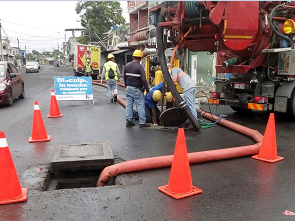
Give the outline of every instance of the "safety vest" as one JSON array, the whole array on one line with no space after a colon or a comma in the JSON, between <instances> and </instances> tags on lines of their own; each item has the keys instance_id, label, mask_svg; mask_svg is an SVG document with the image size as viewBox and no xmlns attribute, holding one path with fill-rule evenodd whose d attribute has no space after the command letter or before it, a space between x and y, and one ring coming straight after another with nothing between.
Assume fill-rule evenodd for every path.
<instances>
[{"instance_id":1,"label":"safety vest","mask_svg":"<svg viewBox=\"0 0 295 221\"><path fill-rule=\"evenodd\" d=\"M88 72L92 72L91 65L90 63L86 63L85 68L86 66L86 70L84 71Z\"/></svg>"},{"instance_id":2,"label":"safety vest","mask_svg":"<svg viewBox=\"0 0 295 221\"><path fill-rule=\"evenodd\" d=\"M179 82L180 77L186 74L187 73L183 72L178 75L176 81L175 79L172 75L172 78L173 82Z\"/></svg>"},{"instance_id":3,"label":"safety vest","mask_svg":"<svg viewBox=\"0 0 295 221\"><path fill-rule=\"evenodd\" d=\"M108 62L104 64L105 70L105 79L107 80L109 79L108 74L110 68L112 68L115 74L115 76L114 80L118 80L117 73L117 64L115 62L109 61Z\"/></svg>"}]
</instances>

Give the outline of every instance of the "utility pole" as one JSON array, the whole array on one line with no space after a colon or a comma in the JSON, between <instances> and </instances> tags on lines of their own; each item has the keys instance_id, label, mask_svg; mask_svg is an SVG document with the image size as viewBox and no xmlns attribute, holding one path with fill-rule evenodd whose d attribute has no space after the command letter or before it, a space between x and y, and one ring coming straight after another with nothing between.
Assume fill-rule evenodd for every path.
<instances>
[{"instance_id":1,"label":"utility pole","mask_svg":"<svg viewBox=\"0 0 295 221\"><path fill-rule=\"evenodd\" d=\"M1 60L4 61L3 47L2 40L2 36L1 32L2 28L1 21L0 24L0 48L1 56Z\"/></svg>"},{"instance_id":2,"label":"utility pole","mask_svg":"<svg viewBox=\"0 0 295 221\"><path fill-rule=\"evenodd\" d=\"M66 54L67 45L66 38L66 32L65 34L65 38L64 51L65 56Z\"/></svg>"},{"instance_id":3,"label":"utility pole","mask_svg":"<svg viewBox=\"0 0 295 221\"><path fill-rule=\"evenodd\" d=\"M27 56L26 45L25 46L25 50L24 54L25 60L25 65L27 61Z\"/></svg>"},{"instance_id":4,"label":"utility pole","mask_svg":"<svg viewBox=\"0 0 295 221\"><path fill-rule=\"evenodd\" d=\"M91 41L91 34L89 25L88 23L89 36L89 44Z\"/></svg>"},{"instance_id":5,"label":"utility pole","mask_svg":"<svg viewBox=\"0 0 295 221\"><path fill-rule=\"evenodd\" d=\"M18 54L20 57L20 52L19 43L19 39L17 37L18 47ZM22 61L23 59L21 57L20 61L21 59L21 66L23 62Z\"/></svg>"},{"instance_id":6,"label":"utility pole","mask_svg":"<svg viewBox=\"0 0 295 221\"><path fill-rule=\"evenodd\" d=\"M19 42L19 39L17 37L18 46L18 50L20 54Z\"/></svg>"}]
</instances>

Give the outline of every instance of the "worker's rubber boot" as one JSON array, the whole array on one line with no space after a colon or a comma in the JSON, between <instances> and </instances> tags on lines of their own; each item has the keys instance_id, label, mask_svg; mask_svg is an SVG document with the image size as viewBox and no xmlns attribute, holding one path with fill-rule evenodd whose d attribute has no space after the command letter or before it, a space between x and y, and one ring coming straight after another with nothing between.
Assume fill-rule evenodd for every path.
<instances>
[{"instance_id":1,"label":"worker's rubber boot","mask_svg":"<svg viewBox=\"0 0 295 221\"><path fill-rule=\"evenodd\" d=\"M135 126L135 123L131 121L127 120L126 121L126 127L131 127Z\"/></svg>"},{"instance_id":2,"label":"worker's rubber boot","mask_svg":"<svg viewBox=\"0 0 295 221\"><path fill-rule=\"evenodd\" d=\"M201 127L197 122L196 124L196 128L194 128L194 127L189 120L187 120L184 125L184 128L191 130L193 130L194 129L197 133L201 128Z\"/></svg>"},{"instance_id":3,"label":"worker's rubber boot","mask_svg":"<svg viewBox=\"0 0 295 221\"><path fill-rule=\"evenodd\" d=\"M144 123L146 124L139 124L139 127L142 128L146 127L150 127L152 126L148 123Z\"/></svg>"},{"instance_id":4,"label":"worker's rubber boot","mask_svg":"<svg viewBox=\"0 0 295 221\"><path fill-rule=\"evenodd\" d=\"M117 94L115 94L114 97L114 102L117 102Z\"/></svg>"}]
</instances>

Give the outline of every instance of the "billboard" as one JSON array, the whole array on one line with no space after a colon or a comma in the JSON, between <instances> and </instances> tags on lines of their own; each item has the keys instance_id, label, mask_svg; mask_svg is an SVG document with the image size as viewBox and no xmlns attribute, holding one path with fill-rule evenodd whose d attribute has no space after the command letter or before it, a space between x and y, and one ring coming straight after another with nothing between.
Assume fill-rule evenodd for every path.
<instances>
[{"instance_id":1,"label":"billboard","mask_svg":"<svg viewBox=\"0 0 295 221\"><path fill-rule=\"evenodd\" d=\"M90 77L65 77L61 76L63 77L54 77L54 81L55 95L57 100L91 100L93 101L92 78Z\"/></svg>"}]
</instances>

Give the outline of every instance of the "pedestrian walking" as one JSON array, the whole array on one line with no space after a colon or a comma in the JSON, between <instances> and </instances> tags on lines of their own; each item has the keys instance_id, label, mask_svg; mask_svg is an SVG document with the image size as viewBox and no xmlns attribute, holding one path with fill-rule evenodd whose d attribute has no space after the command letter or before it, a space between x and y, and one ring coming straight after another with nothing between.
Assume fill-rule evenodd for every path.
<instances>
[{"instance_id":1,"label":"pedestrian walking","mask_svg":"<svg viewBox=\"0 0 295 221\"><path fill-rule=\"evenodd\" d=\"M87 58L86 63L83 70L84 70L84 76L86 76L87 78L87 76L91 77L91 75L93 72L93 68L91 62L90 64L90 59L88 59Z\"/></svg>"},{"instance_id":2,"label":"pedestrian walking","mask_svg":"<svg viewBox=\"0 0 295 221\"><path fill-rule=\"evenodd\" d=\"M194 82L187 73L185 73L182 69L178 68L174 67L176 68L172 68L171 73L172 80L180 85L183 90L183 95L187 106L197 122L199 121L196 110L195 102L196 90L196 85Z\"/></svg>"},{"instance_id":3,"label":"pedestrian walking","mask_svg":"<svg viewBox=\"0 0 295 221\"><path fill-rule=\"evenodd\" d=\"M104 76L107 82L107 88L109 92L110 100L111 98L111 103L116 102L117 102L117 88L118 74L119 76L121 72L120 71L117 64L115 62L115 57L113 54L109 53L107 57L107 62L104 64L102 72L102 75L101 82Z\"/></svg>"},{"instance_id":4,"label":"pedestrian walking","mask_svg":"<svg viewBox=\"0 0 295 221\"><path fill-rule=\"evenodd\" d=\"M124 71L124 81L126 88L126 102L127 100L126 109L126 127L131 127L136 125L133 121L133 105L135 101L137 108L139 116L139 127L141 128L146 127L150 127L150 124L146 123L145 110L145 101L143 93L145 89L148 96L149 94L149 89L148 84L146 78L144 69L140 63L143 56L141 50L135 50L132 55L133 61L126 64Z\"/></svg>"}]
</instances>

